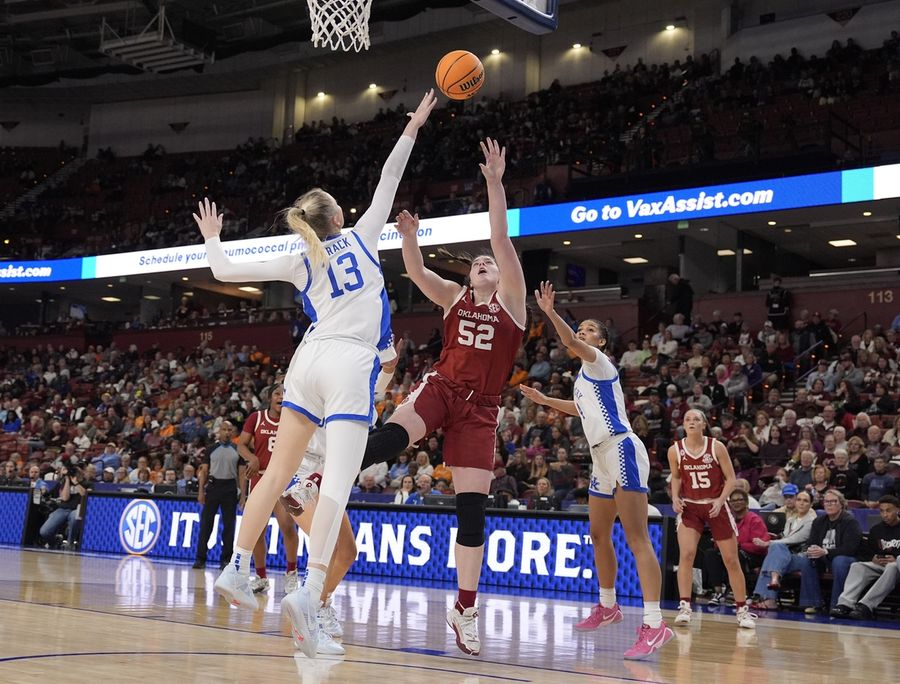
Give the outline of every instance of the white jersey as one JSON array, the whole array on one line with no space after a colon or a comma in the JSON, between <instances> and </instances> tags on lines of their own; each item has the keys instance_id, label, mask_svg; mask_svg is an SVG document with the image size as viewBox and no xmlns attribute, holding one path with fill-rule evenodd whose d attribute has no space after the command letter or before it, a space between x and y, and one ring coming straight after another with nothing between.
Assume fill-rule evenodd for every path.
<instances>
[{"instance_id":1,"label":"white jersey","mask_svg":"<svg viewBox=\"0 0 900 684\"><path fill-rule=\"evenodd\" d=\"M403 135L398 141L386 162L371 205L352 230L326 240L324 245L328 258L328 263L315 269L304 254L284 256L262 263L232 263L227 257L218 236L205 241L210 266L216 279L229 282L246 282L279 280L291 283L301 294L304 310L313 322L304 337L304 341L336 339L359 343L378 351L386 349L390 344L390 310L378 256L378 239L388 220L394 197L414 142L411 137Z\"/></svg>"},{"instance_id":2,"label":"white jersey","mask_svg":"<svg viewBox=\"0 0 900 684\"><path fill-rule=\"evenodd\" d=\"M582 361L582 366L574 384L574 400L582 422L583 429L591 447L603 444L617 435L632 432L625 405L624 396L616 367L602 351L597 350L597 359L592 362Z\"/></svg>"}]
</instances>

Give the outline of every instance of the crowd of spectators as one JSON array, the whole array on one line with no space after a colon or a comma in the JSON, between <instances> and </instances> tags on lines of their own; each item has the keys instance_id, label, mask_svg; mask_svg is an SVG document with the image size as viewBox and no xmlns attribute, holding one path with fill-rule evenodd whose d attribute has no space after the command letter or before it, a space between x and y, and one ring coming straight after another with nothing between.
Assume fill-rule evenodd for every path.
<instances>
[{"instance_id":1,"label":"crowd of spectators","mask_svg":"<svg viewBox=\"0 0 900 684\"><path fill-rule=\"evenodd\" d=\"M478 181L478 141L488 134L503 141L508 149L508 178L528 181L511 199L512 207L559 200L543 176L547 165L574 165L587 175L631 174L668 165L730 159L734 145L717 144L717 139L740 139L741 156L759 156L764 123L759 112L780 97L800 93L823 108L857 97L870 98L900 91L900 40L894 32L881 49L863 50L850 38L845 45L837 42L821 58L794 50L765 64L755 58L720 67L717 54L647 66L641 61L605 72L597 82L563 87L557 82L520 100L486 98L477 102L451 103L434 114L410 160L407 177L416 181L400 193L399 202L425 216L460 214L483 210L486 203ZM294 144L282 146L274 139L251 139L232 150L191 154L167 154L161 145L150 145L141 156L120 159L107 147L63 184L21 207L10 227L18 257L46 258L195 244L197 235L190 217L198 196L213 195L226 210L224 237L261 235L272 229L274 214L311 186L326 186L349 211L348 220L365 207L407 108L402 101L365 122L348 122L338 118L306 124L296 132ZM689 154L671 155L665 131L688 126ZM785 138L793 138L809 124L786 115L779 124ZM717 123L717 114L740 109L746 114L734 131Z\"/></svg>"},{"instance_id":2,"label":"crowd of spectators","mask_svg":"<svg viewBox=\"0 0 900 684\"><path fill-rule=\"evenodd\" d=\"M747 507L746 514L734 494L737 523L757 510L785 510L803 493L813 509L825 509L838 496L842 507L877 507L900 488L900 421L896 406L899 385L897 332L876 327L857 335L846 335L836 310L824 316L802 310L779 331L769 323L753 331L737 312L728 320L716 311L709 322L679 313L642 340L621 340L611 320L605 321L614 344L610 352L619 364L632 426L651 456L649 501L657 506L670 503L665 451L680 434L683 415L690 408L699 408L708 416L712 434L727 445ZM41 346L25 352L0 350L0 483L34 487L55 506L34 541L65 544L77 538L77 516L72 512L91 489L113 488L195 495L200 457L224 420L239 426L260 405L261 392L285 370L287 358L272 358L257 347L226 345L218 349L202 346L183 355L148 350L89 347L83 352ZM553 509L587 503L591 451L579 419L531 403L516 389L524 382L553 397L570 398L578 368L539 317L531 324L503 397L491 490L493 505ZM442 459L442 435L439 430L392 462L373 466L360 474L353 496L410 505L424 503L428 497L453 494L453 475ZM376 407L385 420L436 360L442 344L437 327L427 340L412 340L407 332L394 383ZM759 568L768 547L750 538L739 540ZM714 555L703 560L710 589L723 577Z\"/></svg>"}]
</instances>

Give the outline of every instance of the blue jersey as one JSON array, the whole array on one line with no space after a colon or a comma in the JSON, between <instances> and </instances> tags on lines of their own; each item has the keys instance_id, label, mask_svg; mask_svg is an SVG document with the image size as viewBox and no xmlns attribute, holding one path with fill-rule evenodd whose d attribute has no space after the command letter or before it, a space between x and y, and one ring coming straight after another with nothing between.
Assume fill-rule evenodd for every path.
<instances>
[{"instance_id":1,"label":"blue jersey","mask_svg":"<svg viewBox=\"0 0 900 684\"><path fill-rule=\"evenodd\" d=\"M322 266L312 267L306 255L295 254L260 263L233 263L227 258L218 237L206 241L209 263L216 279L231 282L247 282L281 280L293 284L301 294L304 310L312 322L303 340L340 339L360 343L380 352L391 345L390 310L378 256L378 239L389 217L396 191L414 142L411 137L403 135L398 141L385 164L370 207L358 221L355 228L342 234L328 238L324 243L328 261Z\"/></svg>"},{"instance_id":2,"label":"blue jersey","mask_svg":"<svg viewBox=\"0 0 900 684\"><path fill-rule=\"evenodd\" d=\"M616 435L632 431L625 406L624 396L616 367L602 351L597 350L597 359L592 362L583 361L581 368L574 384L574 398L577 409L582 420L582 425L590 446L596 446L606 442Z\"/></svg>"}]
</instances>

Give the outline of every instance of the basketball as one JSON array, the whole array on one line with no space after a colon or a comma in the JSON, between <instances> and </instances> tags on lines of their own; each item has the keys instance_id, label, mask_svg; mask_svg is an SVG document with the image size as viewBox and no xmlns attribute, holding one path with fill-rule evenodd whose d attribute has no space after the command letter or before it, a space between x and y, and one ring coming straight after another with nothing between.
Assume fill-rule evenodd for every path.
<instances>
[{"instance_id":1,"label":"basketball","mask_svg":"<svg viewBox=\"0 0 900 684\"><path fill-rule=\"evenodd\" d=\"M441 92L451 99L456 100L465 100L475 95L484 84L484 68L479 58L472 53L464 50L457 50L447 53L438 63L436 71L436 83Z\"/></svg>"}]
</instances>

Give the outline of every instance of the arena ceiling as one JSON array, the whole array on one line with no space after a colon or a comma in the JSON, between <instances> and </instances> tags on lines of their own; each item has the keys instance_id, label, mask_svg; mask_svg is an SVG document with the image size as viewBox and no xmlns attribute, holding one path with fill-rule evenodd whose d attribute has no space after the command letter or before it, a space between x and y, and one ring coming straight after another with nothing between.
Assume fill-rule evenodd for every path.
<instances>
[{"instance_id":1,"label":"arena ceiling","mask_svg":"<svg viewBox=\"0 0 900 684\"><path fill-rule=\"evenodd\" d=\"M108 73L139 74L140 70L109 58L99 51L101 22L105 19L121 36L139 33L158 14L159 0L4 0L0 9L0 86L39 86L62 79L88 79ZM250 52L272 50L283 44L309 41L310 35L307 0L169 0L165 4L167 18L177 38L188 45L215 54L218 61ZM404 21L429 10L469 7L475 12L484 12L468 0L374 0L370 24Z\"/></svg>"}]
</instances>

